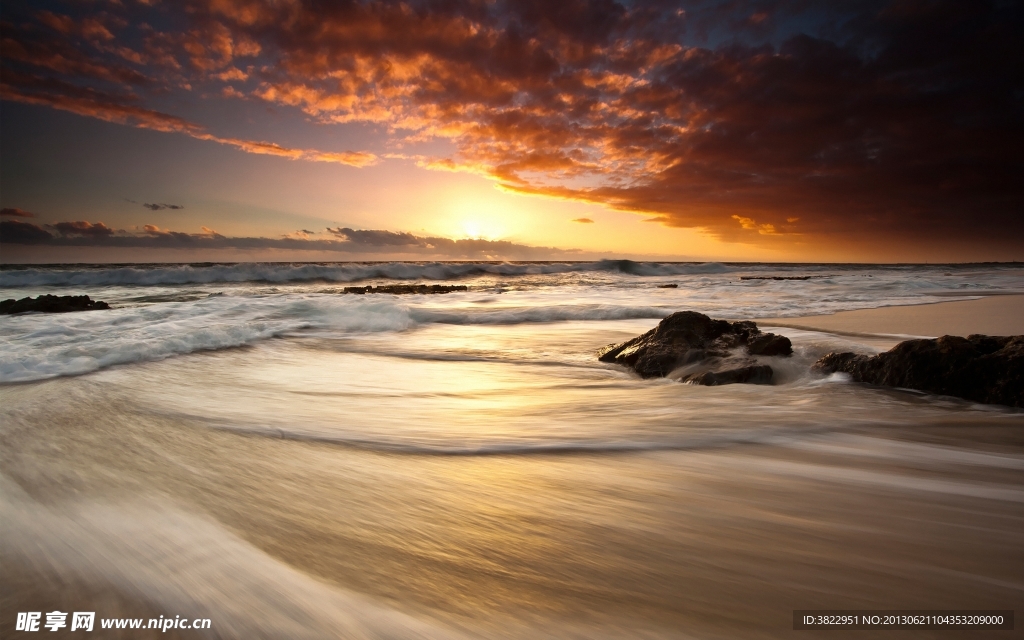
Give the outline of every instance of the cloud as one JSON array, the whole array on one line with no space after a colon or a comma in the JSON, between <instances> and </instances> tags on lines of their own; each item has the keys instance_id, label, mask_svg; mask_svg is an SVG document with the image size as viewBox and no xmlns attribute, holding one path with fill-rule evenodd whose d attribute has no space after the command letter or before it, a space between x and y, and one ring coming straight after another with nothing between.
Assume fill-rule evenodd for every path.
<instances>
[{"instance_id":1,"label":"cloud","mask_svg":"<svg viewBox=\"0 0 1024 640\"><path fill-rule=\"evenodd\" d=\"M138 127L172 131L257 154L366 167L382 158L369 152L293 148L273 142L215 135L201 125L152 108L162 93L202 90L209 100L245 97L322 124L359 123L373 127L396 149L423 144L436 152L404 155L425 168L483 174L508 191L588 202L639 213L660 224L704 229L724 240L774 244L820 241L876 246L879 237L916 242L1024 242L1024 190L1019 150L1024 144L1019 65L1024 10L1019 3L885 0L839 1L821 7L798 0L620 3L609 0L574 0L556 3L527 0L370 1L333 4L252 0L195 0L184 6L168 3L158 10L127 3L72 15L27 14L5 25L2 97Z\"/></svg>"},{"instance_id":2,"label":"cloud","mask_svg":"<svg viewBox=\"0 0 1024 640\"><path fill-rule=\"evenodd\" d=\"M763 235L768 235L777 234L778 231L775 225L770 223L765 223L759 224L752 218L735 215L730 216L739 223L742 229L750 231L755 231Z\"/></svg>"},{"instance_id":3,"label":"cloud","mask_svg":"<svg viewBox=\"0 0 1024 640\"><path fill-rule=\"evenodd\" d=\"M184 209L185 207L181 205L158 203L144 203L142 206L150 210L155 211L167 209L175 210Z\"/></svg>"},{"instance_id":4,"label":"cloud","mask_svg":"<svg viewBox=\"0 0 1024 640\"><path fill-rule=\"evenodd\" d=\"M176 57L187 58L195 68L203 70L220 66L214 59L231 61L235 56L252 56L259 52L260 44L243 34L232 34L222 25L215 24L183 34L154 33L145 21L139 24L147 50L143 52L102 44L113 37L108 29L117 19L109 18L110 25L105 26L94 17L68 16L45 11L28 16L18 24L5 21L0 58L4 67L0 84L0 99L45 106L113 123L164 132L173 132L234 147L244 152L361 167L375 163L377 159L373 153L358 151L330 151L286 147L272 142L214 135L197 123L147 107L136 91L149 88L165 93L174 85L188 89L196 79L182 74L182 64ZM233 67L215 75L223 80L240 80L247 75ZM145 67L141 70L122 64L126 60ZM68 36L82 37L82 42L71 40Z\"/></svg>"},{"instance_id":5,"label":"cloud","mask_svg":"<svg viewBox=\"0 0 1024 640\"><path fill-rule=\"evenodd\" d=\"M4 220L0 222L0 244L34 245L47 243L53 239L53 235L36 225L13 220Z\"/></svg>"},{"instance_id":6,"label":"cloud","mask_svg":"<svg viewBox=\"0 0 1024 640\"><path fill-rule=\"evenodd\" d=\"M200 140L209 141L234 147L248 153L280 156L295 160L306 160L318 162L330 162L357 167L362 167L374 164L378 160L374 154L365 152L326 152L314 149L289 148L270 142L217 136L203 131L202 127L179 117L120 102L119 96L108 96L86 91L84 96L65 95L43 92L29 92L5 82L11 78L6 75L4 83L0 84L0 98L30 104L43 105L97 119L156 131L181 133ZM25 84L35 83L34 78Z\"/></svg>"},{"instance_id":7,"label":"cloud","mask_svg":"<svg viewBox=\"0 0 1024 640\"><path fill-rule=\"evenodd\" d=\"M589 218L585 217L584 217L573 219L570 221L578 223L591 224L595 222L595 221Z\"/></svg>"},{"instance_id":8,"label":"cloud","mask_svg":"<svg viewBox=\"0 0 1024 640\"><path fill-rule=\"evenodd\" d=\"M340 254L397 254L447 259L544 259L577 255L578 251L525 245L502 240L462 239L417 236L409 233L380 230L356 230L349 228L328 228L323 236L307 229L280 238L224 236L205 226L201 227L202 233L190 233L161 228L148 223L135 231L115 230L100 222L92 223L84 221L60 222L49 226L60 233L56 236L38 225L5 219L0 224L0 242L16 245L41 245L53 247L88 247L178 249L229 249L258 250L267 249L332 252Z\"/></svg>"},{"instance_id":9,"label":"cloud","mask_svg":"<svg viewBox=\"0 0 1024 640\"><path fill-rule=\"evenodd\" d=\"M327 231L348 243L355 245L388 246L426 246L430 239L420 238L409 233L404 233L376 230L355 230L341 227L333 229L327 227Z\"/></svg>"},{"instance_id":10,"label":"cloud","mask_svg":"<svg viewBox=\"0 0 1024 640\"><path fill-rule=\"evenodd\" d=\"M111 228L101 222L91 223L87 221L73 221L69 222L61 222L51 225L47 225L65 236L82 236L96 238L100 238L112 236L115 231Z\"/></svg>"},{"instance_id":11,"label":"cloud","mask_svg":"<svg viewBox=\"0 0 1024 640\"><path fill-rule=\"evenodd\" d=\"M33 213L22 210L18 208L2 208L0 211L0 216L23 217L30 218L36 216Z\"/></svg>"}]
</instances>

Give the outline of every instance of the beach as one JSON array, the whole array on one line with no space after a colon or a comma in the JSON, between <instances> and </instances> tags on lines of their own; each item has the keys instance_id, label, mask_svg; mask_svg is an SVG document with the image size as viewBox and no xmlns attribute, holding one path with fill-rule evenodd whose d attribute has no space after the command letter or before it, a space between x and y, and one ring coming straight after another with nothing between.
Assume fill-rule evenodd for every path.
<instances>
[{"instance_id":1,"label":"beach","mask_svg":"<svg viewBox=\"0 0 1024 640\"><path fill-rule=\"evenodd\" d=\"M761 318L759 322L791 327L836 333L867 335L872 334L883 334L922 337L938 337L944 335L967 336L973 334L1000 335L1024 335L1024 295L1012 293L1008 295L991 295L975 300L936 303L925 305L900 306L840 312L834 314L787 318Z\"/></svg>"},{"instance_id":2,"label":"beach","mask_svg":"<svg viewBox=\"0 0 1024 640\"><path fill-rule=\"evenodd\" d=\"M1017 328L1021 296L990 294L1021 283L1020 269L930 268L689 265L668 267L640 263L590 271L542 266L511 274L487 267L458 277L470 290L436 296L338 295L331 281L227 282L165 282L210 279L203 269L121 272L94 268L67 273L12 271L0 273L0 288L32 295L74 288L113 302L114 310L5 319L0 412L0 560L4 568L3 611L97 611L97 616L210 618L210 630L138 631L120 637L321 638L752 638L832 637L835 633L792 630L794 609L1022 609L1024 604L1024 414L1016 409L865 385L810 373L810 364L832 350L878 353L909 337ZM666 379L642 380L623 368L597 362L598 349L645 332L670 312L688 308L727 318L757 318L759 328L791 338L794 356L766 359L776 371L775 384L698 387ZM806 281L741 281L750 273L828 275ZM871 632L873 637L948 637L949 630ZM355 281L376 284L396 280L393 274ZM989 637L991 632L956 631L957 637ZM967 300L942 301L956 287Z\"/></svg>"}]
</instances>

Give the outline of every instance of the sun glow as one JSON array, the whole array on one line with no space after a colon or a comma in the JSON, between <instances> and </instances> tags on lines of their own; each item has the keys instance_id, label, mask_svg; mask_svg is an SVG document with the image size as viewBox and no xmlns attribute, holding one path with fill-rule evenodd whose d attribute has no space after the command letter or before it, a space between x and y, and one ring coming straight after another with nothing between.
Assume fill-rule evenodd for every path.
<instances>
[{"instance_id":1,"label":"sun glow","mask_svg":"<svg viewBox=\"0 0 1024 640\"><path fill-rule=\"evenodd\" d=\"M454 202L449 209L450 212L446 226L454 236L476 239L492 240L507 239L509 235L517 232L521 215L510 204L478 199L467 199Z\"/></svg>"},{"instance_id":2,"label":"sun glow","mask_svg":"<svg viewBox=\"0 0 1024 640\"><path fill-rule=\"evenodd\" d=\"M489 221L482 221L475 219L462 220L462 226L465 237L473 239L498 240L504 236L504 229L499 225L494 224Z\"/></svg>"}]
</instances>

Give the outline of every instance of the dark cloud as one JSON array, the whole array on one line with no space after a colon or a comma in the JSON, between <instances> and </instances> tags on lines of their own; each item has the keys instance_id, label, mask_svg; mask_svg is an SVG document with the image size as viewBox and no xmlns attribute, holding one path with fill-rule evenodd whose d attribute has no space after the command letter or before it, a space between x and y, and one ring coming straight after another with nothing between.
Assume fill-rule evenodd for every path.
<instances>
[{"instance_id":1,"label":"dark cloud","mask_svg":"<svg viewBox=\"0 0 1024 640\"><path fill-rule=\"evenodd\" d=\"M72 221L70 222L60 222L48 226L54 229L64 236L81 236L93 238L100 238L112 236L116 231L101 222L91 223L87 221Z\"/></svg>"},{"instance_id":2,"label":"dark cloud","mask_svg":"<svg viewBox=\"0 0 1024 640\"><path fill-rule=\"evenodd\" d=\"M374 123L404 146L437 139L450 140L456 152L446 157L401 155L431 169L472 172L493 178L508 190L592 202L652 216L659 224L706 229L726 240L794 245L823 242L868 247L888 242L1019 243L1024 241L1024 158L1024 5L1010 1L876 0L809 3L804 0L709 0L644 2L507 0L371 0L349 3L193 0L161 9L177 19L151 20L148 8L132 5L76 15L27 14L5 26L3 97L140 127L179 132L252 152L362 166L377 159L369 154L335 154L215 136L199 125L147 107L147 96L185 86L231 91L277 106L295 108L319 123ZM367 232L337 229L331 233L351 245L418 247L407 233L370 237ZM177 24L164 32L144 24Z\"/></svg>"},{"instance_id":3,"label":"dark cloud","mask_svg":"<svg viewBox=\"0 0 1024 640\"><path fill-rule=\"evenodd\" d=\"M36 216L33 213L22 210L18 208L2 208L0 211L0 216L23 217L30 218Z\"/></svg>"},{"instance_id":4,"label":"dark cloud","mask_svg":"<svg viewBox=\"0 0 1024 640\"><path fill-rule=\"evenodd\" d=\"M484 257L489 256L512 257L522 257L527 256L538 257L554 253L563 254L576 252L549 248L539 248L516 244L508 241L476 239L455 239L432 236L417 236L413 234L378 230L356 230L338 227L326 230L341 240L337 245L339 249L354 251L370 250L377 251L396 251L429 254L438 254L453 257Z\"/></svg>"},{"instance_id":5,"label":"dark cloud","mask_svg":"<svg viewBox=\"0 0 1024 640\"><path fill-rule=\"evenodd\" d=\"M454 259L543 259L577 254L576 251L523 245L507 241L494 241L479 239L454 239L439 237L422 237L411 234L379 230L328 229L335 239L318 239L291 235L281 238L249 237L228 237L204 226L201 233L189 233L162 229L155 225L145 225L135 232L115 231L101 222L93 223L81 221L57 223L49 226L61 233L57 236L34 224L5 220L0 223L0 242L21 245L43 245L55 247L159 248L164 249L244 249L248 250L275 249L302 251L324 251L353 254L403 254Z\"/></svg>"},{"instance_id":6,"label":"dark cloud","mask_svg":"<svg viewBox=\"0 0 1024 640\"><path fill-rule=\"evenodd\" d=\"M595 222L595 221L589 218L585 217L584 217L573 219L570 221L578 223L591 224Z\"/></svg>"},{"instance_id":7,"label":"dark cloud","mask_svg":"<svg viewBox=\"0 0 1024 640\"><path fill-rule=\"evenodd\" d=\"M425 246L427 239L417 237L409 233L401 233L377 230L357 230L340 228L327 228L327 231L348 243L355 245L390 246Z\"/></svg>"},{"instance_id":8,"label":"dark cloud","mask_svg":"<svg viewBox=\"0 0 1024 640\"><path fill-rule=\"evenodd\" d=\"M52 234L36 225L13 220L4 220L0 222L0 244L8 244L29 245L44 244L54 239Z\"/></svg>"},{"instance_id":9,"label":"dark cloud","mask_svg":"<svg viewBox=\"0 0 1024 640\"><path fill-rule=\"evenodd\" d=\"M155 211L167 209L176 210L184 209L185 207L182 205L169 204L161 203L145 203L141 206L150 210Z\"/></svg>"}]
</instances>

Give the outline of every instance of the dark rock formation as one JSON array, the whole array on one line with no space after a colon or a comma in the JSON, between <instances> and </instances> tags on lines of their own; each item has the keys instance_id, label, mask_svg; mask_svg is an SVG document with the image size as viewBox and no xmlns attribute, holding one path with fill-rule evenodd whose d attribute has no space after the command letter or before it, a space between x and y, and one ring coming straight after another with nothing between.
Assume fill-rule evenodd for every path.
<instances>
[{"instance_id":1,"label":"dark rock formation","mask_svg":"<svg viewBox=\"0 0 1024 640\"><path fill-rule=\"evenodd\" d=\"M353 294L382 293L397 294L443 294L455 291L467 291L468 287L464 285L380 285L376 287L371 286L361 287L345 287L344 293Z\"/></svg>"},{"instance_id":2,"label":"dark rock formation","mask_svg":"<svg viewBox=\"0 0 1024 640\"><path fill-rule=\"evenodd\" d=\"M678 284L672 283L670 284L666 284L658 285L658 288L678 288Z\"/></svg>"},{"instance_id":3,"label":"dark rock formation","mask_svg":"<svg viewBox=\"0 0 1024 640\"><path fill-rule=\"evenodd\" d=\"M973 335L966 337L946 336L936 339L905 340L889 351L872 357L847 352L827 354L812 367L821 373L847 372L856 381L879 385L914 389L936 394L954 396L984 403L1002 404L1019 407L1024 406L1024 336L996 337L981 335Z\"/></svg>"},{"instance_id":4,"label":"dark rock formation","mask_svg":"<svg viewBox=\"0 0 1024 640\"><path fill-rule=\"evenodd\" d=\"M698 312L686 311L673 314L663 320L655 329L619 345L610 345L599 354L599 360L629 367L645 378L665 376L678 367L698 363L707 363L705 370L684 379L699 384L726 384L730 382L745 382L764 383L770 381L773 371L766 365L755 367L753 359L747 358L739 368L714 371L713 366L727 364L727 358L735 359L735 351L743 348L749 355L791 355L792 347L788 338L771 334L762 334L753 321L733 322L712 319Z\"/></svg>"},{"instance_id":5,"label":"dark rock formation","mask_svg":"<svg viewBox=\"0 0 1024 640\"><path fill-rule=\"evenodd\" d=\"M749 339L747 345L748 352L753 355L776 356L780 355L787 356L792 354L792 347L791 342L788 338L774 334L768 333L764 333L755 336Z\"/></svg>"},{"instance_id":6,"label":"dark rock formation","mask_svg":"<svg viewBox=\"0 0 1024 640\"><path fill-rule=\"evenodd\" d=\"M0 302L0 314L13 314L26 312L61 313L78 311L110 309L109 305L102 301L92 301L88 295L74 296L64 296L42 295L35 298L28 297L20 299L7 299Z\"/></svg>"},{"instance_id":7,"label":"dark rock formation","mask_svg":"<svg viewBox=\"0 0 1024 640\"><path fill-rule=\"evenodd\" d=\"M720 371L710 371L683 377L680 381L694 384L708 386L715 386L736 383L761 384L771 384L774 373L772 368L767 365L752 365L739 368Z\"/></svg>"}]
</instances>

